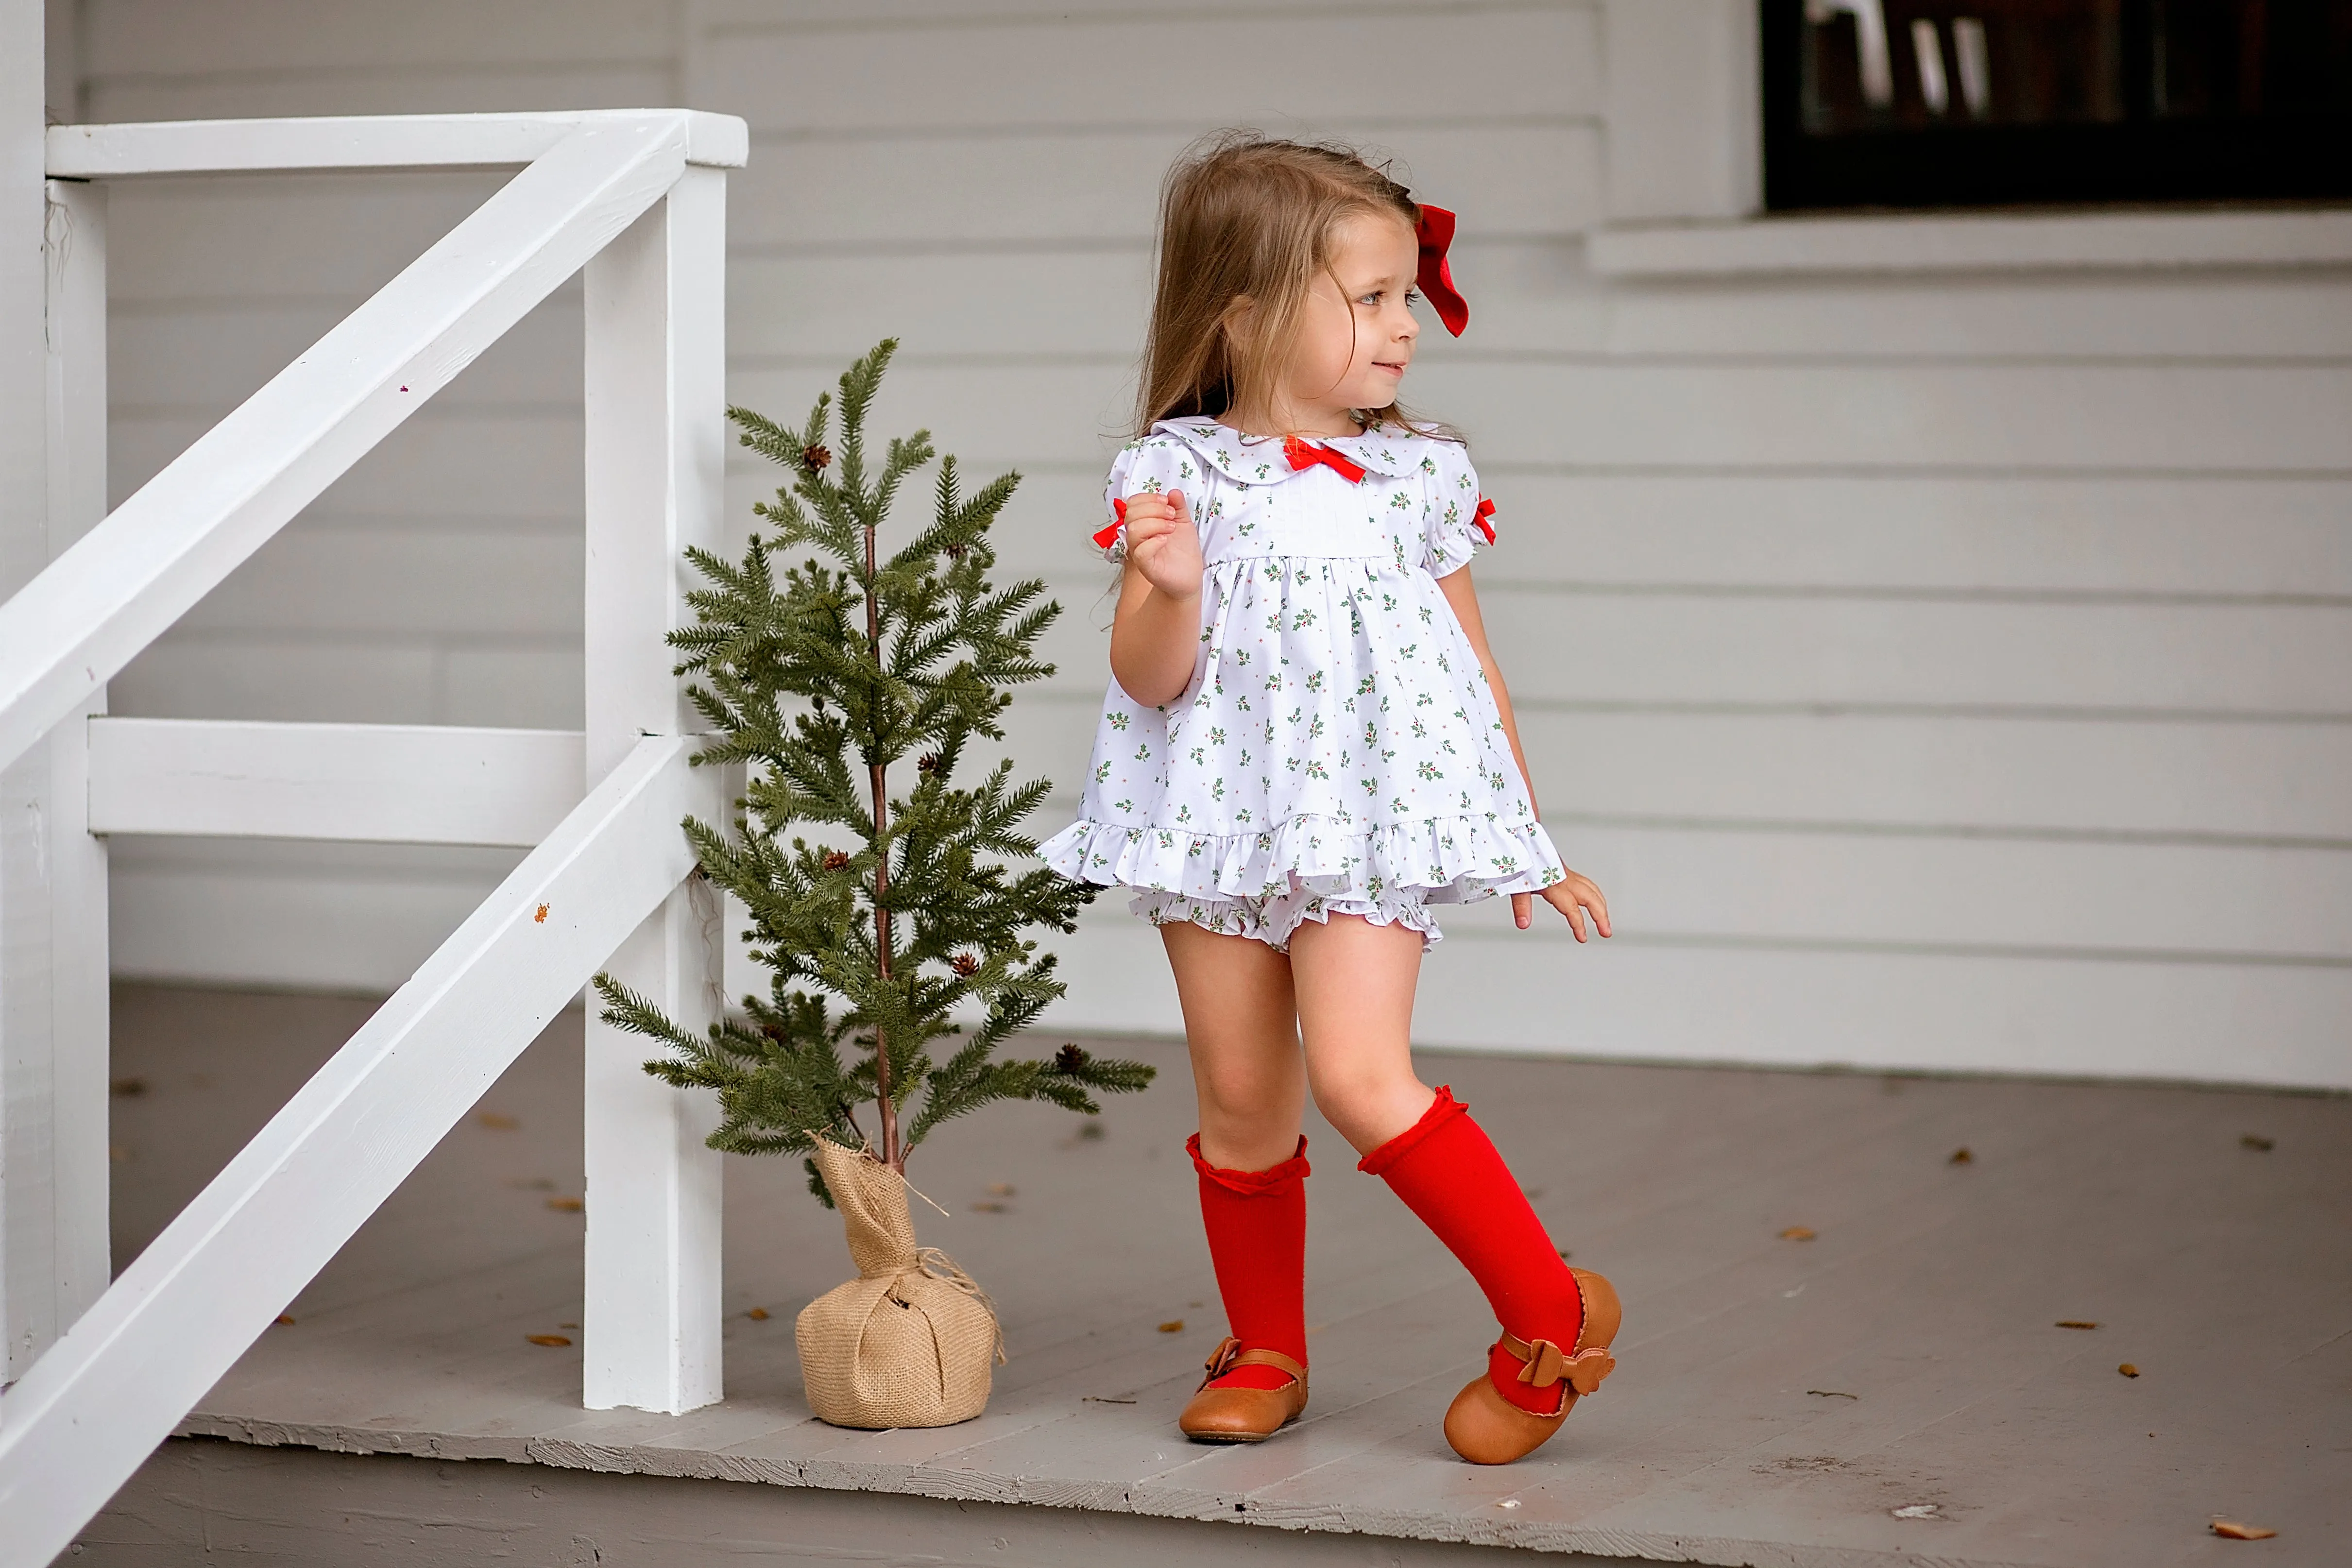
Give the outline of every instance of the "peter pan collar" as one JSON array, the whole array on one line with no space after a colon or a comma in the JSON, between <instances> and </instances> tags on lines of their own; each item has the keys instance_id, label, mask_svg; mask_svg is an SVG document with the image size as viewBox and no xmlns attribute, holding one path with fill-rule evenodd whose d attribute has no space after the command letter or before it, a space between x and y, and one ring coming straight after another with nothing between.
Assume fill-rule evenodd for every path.
<instances>
[{"instance_id":1,"label":"peter pan collar","mask_svg":"<svg viewBox=\"0 0 2352 1568\"><path fill-rule=\"evenodd\" d=\"M1192 450L1208 469L1242 485L1274 485L1292 478L1295 472L1284 456L1282 437L1250 437L1210 418L1188 417L1158 422L1151 434L1174 439ZM1402 478L1417 470L1432 438L1389 425L1354 437L1310 437L1314 445L1328 447L1371 474L1389 479Z\"/></svg>"}]
</instances>

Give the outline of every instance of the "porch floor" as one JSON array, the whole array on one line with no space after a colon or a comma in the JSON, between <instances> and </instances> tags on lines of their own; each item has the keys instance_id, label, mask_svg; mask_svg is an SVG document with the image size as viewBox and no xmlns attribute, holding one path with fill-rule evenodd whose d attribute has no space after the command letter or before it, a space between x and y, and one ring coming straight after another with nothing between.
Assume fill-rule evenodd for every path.
<instances>
[{"instance_id":1,"label":"porch floor","mask_svg":"<svg viewBox=\"0 0 2352 1568\"><path fill-rule=\"evenodd\" d=\"M1310 1126L1312 1409L1300 1427L1255 1448L1190 1447L1171 1423L1223 1326L1181 1142L1192 1125L1181 1050L1158 1043L1107 1044L1161 1066L1151 1091L1110 1103L1096 1129L1046 1108L1003 1107L937 1134L911 1174L953 1217L919 1210L919 1227L992 1291L1013 1353L984 1415L957 1428L861 1435L815 1423L803 1404L793 1342L796 1310L850 1273L836 1220L808 1199L796 1163L729 1162L725 1403L682 1417L580 1409L579 1014L560 1019L210 1395L182 1430L236 1441L1050 1507L1675 1562L2102 1565L2340 1562L2352 1521L2352 1099L2210 1089L1428 1057L1423 1072L1474 1105L1573 1260L1608 1272L1627 1305L1619 1373L1537 1457L1494 1470L1455 1461L1438 1431L1445 1402L1479 1364L1493 1325L1467 1277L1325 1126ZM131 1258L373 1008L369 1001L133 986L116 999L116 1258ZM2253 1545L2211 1535L2216 1515L2277 1530Z\"/></svg>"}]
</instances>

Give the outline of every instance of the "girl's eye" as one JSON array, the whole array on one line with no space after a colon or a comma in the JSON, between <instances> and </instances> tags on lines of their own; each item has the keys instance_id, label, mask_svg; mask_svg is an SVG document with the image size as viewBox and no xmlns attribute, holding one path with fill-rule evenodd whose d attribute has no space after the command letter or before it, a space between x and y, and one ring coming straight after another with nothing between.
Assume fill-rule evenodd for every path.
<instances>
[{"instance_id":1,"label":"girl's eye","mask_svg":"<svg viewBox=\"0 0 2352 1568\"><path fill-rule=\"evenodd\" d=\"M1406 302L1409 306L1423 302L1423 295L1416 289L1412 289L1407 291L1405 298Z\"/></svg>"}]
</instances>

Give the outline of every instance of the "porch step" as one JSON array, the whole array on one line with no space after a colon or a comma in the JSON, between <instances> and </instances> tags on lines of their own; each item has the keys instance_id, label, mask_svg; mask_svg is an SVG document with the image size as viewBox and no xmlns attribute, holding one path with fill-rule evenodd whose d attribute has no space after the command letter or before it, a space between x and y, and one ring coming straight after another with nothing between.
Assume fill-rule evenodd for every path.
<instances>
[{"instance_id":1,"label":"porch step","mask_svg":"<svg viewBox=\"0 0 2352 1568\"><path fill-rule=\"evenodd\" d=\"M918 1223L996 1296L1013 1353L984 1415L958 1428L870 1434L825 1427L806 1414L793 1353L793 1315L849 1271L838 1228L784 1162L729 1163L727 1401L679 1417L579 1408L578 1019L560 1020L187 1422L194 1442L171 1444L86 1537L81 1563L126 1562L142 1529L347 1531L346 1563L394 1539L517 1542L509 1561L664 1563L740 1545L748 1560L1013 1562L1144 1562L1243 1549L1301 1563L1449 1563L1476 1545L1654 1561L1853 1568L1920 1563L2137 1568L2206 1560L2215 1514L2274 1527L2266 1563L2323 1563L2352 1530L2352 1403L2336 1396L2352 1373L2352 1099L2182 1089L1429 1057L1423 1076L1454 1083L1511 1159L1559 1245L1615 1279L1627 1303L1619 1373L1537 1457L1496 1470L1462 1465L1444 1447L1437 1422L1493 1331L1475 1287L1325 1127L1311 1125L1309 1303L1315 1401L1300 1427L1255 1447L1200 1448L1179 1438L1172 1418L1223 1327L1181 1148L1192 1102L1175 1047L1118 1043L1162 1065L1161 1085L1106 1112L1098 1137L1062 1114L1027 1106L948 1128L917 1155L914 1182L951 1213ZM145 989L118 1001L118 1068L146 1089L116 1103L123 1216L153 1226L343 1034L365 1004ZM592 1556L547 1555L576 1516Z\"/></svg>"}]
</instances>

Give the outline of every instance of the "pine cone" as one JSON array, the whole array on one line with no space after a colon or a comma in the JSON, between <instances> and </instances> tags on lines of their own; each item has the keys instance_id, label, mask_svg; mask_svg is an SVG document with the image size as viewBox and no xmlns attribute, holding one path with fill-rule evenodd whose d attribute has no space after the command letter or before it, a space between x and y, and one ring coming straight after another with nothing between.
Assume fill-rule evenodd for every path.
<instances>
[{"instance_id":1,"label":"pine cone","mask_svg":"<svg viewBox=\"0 0 2352 1568\"><path fill-rule=\"evenodd\" d=\"M918 762L919 773L928 775L937 773L942 760L937 752L924 754Z\"/></svg>"},{"instance_id":2,"label":"pine cone","mask_svg":"<svg viewBox=\"0 0 2352 1568\"><path fill-rule=\"evenodd\" d=\"M962 977L968 977L974 973L980 966L979 960L969 953L957 953L951 961L951 966L956 974Z\"/></svg>"},{"instance_id":3,"label":"pine cone","mask_svg":"<svg viewBox=\"0 0 2352 1568\"><path fill-rule=\"evenodd\" d=\"M805 447L802 455L803 465L812 474L820 472L829 466L832 460L832 455L827 447L821 444Z\"/></svg>"},{"instance_id":4,"label":"pine cone","mask_svg":"<svg viewBox=\"0 0 2352 1568\"><path fill-rule=\"evenodd\" d=\"M1066 1075L1074 1075L1083 1070L1090 1062L1089 1054L1074 1043L1065 1044L1056 1054L1054 1062L1055 1070Z\"/></svg>"},{"instance_id":5,"label":"pine cone","mask_svg":"<svg viewBox=\"0 0 2352 1568\"><path fill-rule=\"evenodd\" d=\"M952 560L961 560L967 554L967 547L959 543L945 546L942 552Z\"/></svg>"},{"instance_id":6,"label":"pine cone","mask_svg":"<svg viewBox=\"0 0 2352 1568\"><path fill-rule=\"evenodd\" d=\"M824 869L830 871L837 871L848 867L850 858L846 853L836 850L828 853L824 858L823 865Z\"/></svg>"}]
</instances>

